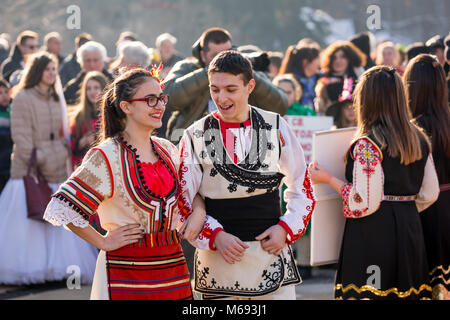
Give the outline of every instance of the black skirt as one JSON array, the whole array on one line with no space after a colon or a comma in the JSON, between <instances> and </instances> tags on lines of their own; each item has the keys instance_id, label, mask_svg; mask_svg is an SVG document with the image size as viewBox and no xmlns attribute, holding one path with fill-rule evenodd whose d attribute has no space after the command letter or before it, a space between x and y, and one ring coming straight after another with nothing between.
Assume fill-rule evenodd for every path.
<instances>
[{"instance_id":1,"label":"black skirt","mask_svg":"<svg viewBox=\"0 0 450 320\"><path fill-rule=\"evenodd\" d=\"M427 254L430 279L433 292L433 299L450 299L450 190L441 191L438 199L434 204L424 211L420 213L423 229Z\"/></svg>"},{"instance_id":2,"label":"black skirt","mask_svg":"<svg viewBox=\"0 0 450 320\"><path fill-rule=\"evenodd\" d=\"M421 221L414 201L401 202L393 201L382 201L378 210L371 215L360 219L347 218L345 227L336 277L335 292L335 299L363 299L386 300L405 299L414 300L431 298L431 290L428 273L428 267Z\"/></svg>"}]
</instances>

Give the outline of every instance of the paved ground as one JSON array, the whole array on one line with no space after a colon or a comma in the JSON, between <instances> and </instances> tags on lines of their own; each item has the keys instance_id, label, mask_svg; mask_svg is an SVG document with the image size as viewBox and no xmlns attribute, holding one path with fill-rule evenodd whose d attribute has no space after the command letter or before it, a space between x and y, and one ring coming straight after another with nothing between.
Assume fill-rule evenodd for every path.
<instances>
[{"instance_id":1,"label":"paved ground","mask_svg":"<svg viewBox=\"0 0 450 320\"><path fill-rule=\"evenodd\" d=\"M39 285L25 286L0 286L0 300L8 299L17 300L88 300L90 295L91 286L85 285L78 289L68 290L65 281L61 281ZM335 269L313 268L312 273L312 277L302 281L304 282L296 287L297 300L333 300L333 292Z\"/></svg>"}]
</instances>

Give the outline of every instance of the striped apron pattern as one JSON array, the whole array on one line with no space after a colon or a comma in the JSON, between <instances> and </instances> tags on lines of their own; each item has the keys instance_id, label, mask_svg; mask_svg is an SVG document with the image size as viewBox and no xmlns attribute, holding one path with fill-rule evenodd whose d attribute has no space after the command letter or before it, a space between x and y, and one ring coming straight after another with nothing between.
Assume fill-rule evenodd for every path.
<instances>
[{"instance_id":1,"label":"striped apron pattern","mask_svg":"<svg viewBox=\"0 0 450 320\"><path fill-rule=\"evenodd\" d=\"M110 300L192 300L192 294L189 274L186 263L176 230L145 234L145 237L138 242L106 253L106 264L109 296Z\"/></svg>"}]
</instances>

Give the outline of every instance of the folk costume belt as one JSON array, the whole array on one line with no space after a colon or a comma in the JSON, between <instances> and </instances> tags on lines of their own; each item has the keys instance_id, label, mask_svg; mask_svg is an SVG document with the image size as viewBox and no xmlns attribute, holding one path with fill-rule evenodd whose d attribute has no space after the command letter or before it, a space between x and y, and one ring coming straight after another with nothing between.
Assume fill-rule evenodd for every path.
<instances>
[{"instance_id":1,"label":"folk costume belt","mask_svg":"<svg viewBox=\"0 0 450 320\"><path fill-rule=\"evenodd\" d=\"M275 191L255 196L242 198L220 199L215 199L205 198L206 210L207 214L218 220L226 232L234 235L243 241L255 241L255 237L262 233L270 227L277 224L281 215L280 198L278 189Z\"/></svg>"},{"instance_id":2,"label":"folk costume belt","mask_svg":"<svg viewBox=\"0 0 450 320\"><path fill-rule=\"evenodd\" d=\"M417 199L417 195L399 196L388 195L384 195L383 201L396 201L401 202L414 201Z\"/></svg>"}]
</instances>

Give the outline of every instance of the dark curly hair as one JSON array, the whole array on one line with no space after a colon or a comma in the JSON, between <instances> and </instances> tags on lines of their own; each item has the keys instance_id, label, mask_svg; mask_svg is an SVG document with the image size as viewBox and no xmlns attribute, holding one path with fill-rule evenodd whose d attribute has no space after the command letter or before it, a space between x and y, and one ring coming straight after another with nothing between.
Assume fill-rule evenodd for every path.
<instances>
[{"instance_id":1,"label":"dark curly hair","mask_svg":"<svg viewBox=\"0 0 450 320\"><path fill-rule=\"evenodd\" d=\"M324 73L328 75L333 73L332 67L335 57L335 53L342 50L349 62L347 73L351 73L353 68L364 66L366 63L366 57L362 51L349 41L337 41L330 45L324 50L321 63L321 67Z\"/></svg>"}]
</instances>

